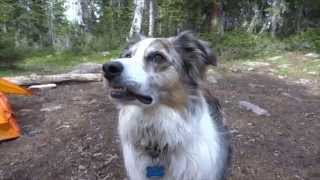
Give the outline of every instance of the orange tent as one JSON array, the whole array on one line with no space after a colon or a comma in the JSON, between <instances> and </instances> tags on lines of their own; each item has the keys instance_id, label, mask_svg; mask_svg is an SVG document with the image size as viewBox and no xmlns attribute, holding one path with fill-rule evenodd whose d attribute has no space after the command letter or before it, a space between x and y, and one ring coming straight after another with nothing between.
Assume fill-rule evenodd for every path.
<instances>
[{"instance_id":1,"label":"orange tent","mask_svg":"<svg viewBox=\"0 0 320 180\"><path fill-rule=\"evenodd\" d=\"M16 138L20 136L20 129L14 117L13 112L6 97L3 93L17 94L24 95L31 95L31 91L27 89L18 86L6 80L0 78L0 141L5 140Z\"/></svg>"}]
</instances>

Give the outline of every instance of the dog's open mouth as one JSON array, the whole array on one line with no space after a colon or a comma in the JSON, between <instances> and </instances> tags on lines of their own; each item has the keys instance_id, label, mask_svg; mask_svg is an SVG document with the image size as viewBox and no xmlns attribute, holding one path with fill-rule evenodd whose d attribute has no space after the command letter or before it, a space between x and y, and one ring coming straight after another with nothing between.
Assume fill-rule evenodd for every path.
<instances>
[{"instance_id":1,"label":"dog's open mouth","mask_svg":"<svg viewBox=\"0 0 320 180\"><path fill-rule=\"evenodd\" d=\"M151 104L153 102L153 98L150 96L136 93L132 91L128 88L124 87L111 87L111 92L110 94L112 98L126 100L132 100L136 99L145 104Z\"/></svg>"}]
</instances>

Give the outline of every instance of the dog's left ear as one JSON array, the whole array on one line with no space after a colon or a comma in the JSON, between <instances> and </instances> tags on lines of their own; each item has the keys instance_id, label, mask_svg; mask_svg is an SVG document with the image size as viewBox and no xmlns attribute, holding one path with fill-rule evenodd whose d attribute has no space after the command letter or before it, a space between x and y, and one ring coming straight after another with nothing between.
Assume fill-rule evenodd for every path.
<instances>
[{"instance_id":1,"label":"dog's left ear","mask_svg":"<svg viewBox=\"0 0 320 180\"><path fill-rule=\"evenodd\" d=\"M205 64L210 65L217 66L217 59L212 50L209 46L208 42L201 40L197 38L189 31L185 31L181 33L174 39L174 44L177 49L178 50L188 54L191 55L191 54L196 55L201 55L201 60L203 60Z\"/></svg>"},{"instance_id":2,"label":"dog's left ear","mask_svg":"<svg viewBox=\"0 0 320 180\"><path fill-rule=\"evenodd\" d=\"M216 66L217 64L217 59L212 50L209 46L208 43L197 38L190 32L186 31L179 34L177 37L173 38L173 43L176 50L179 54L180 55L183 62L183 66L187 74L196 85L198 81L198 79L202 80L204 76L206 68L208 65L212 65Z\"/></svg>"},{"instance_id":3,"label":"dog's left ear","mask_svg":"<svg viewBox=\"0 0 320 180\"><path fill-rule=\"evenodd\" d=\"M213 50L209 47L209 43L205 41L199 40L200 46L202 46L204 53L205 51L206 56L207 64L215 66L217 66L217 59L214 53L213 54Z\"/></svg>"}]
</instances>

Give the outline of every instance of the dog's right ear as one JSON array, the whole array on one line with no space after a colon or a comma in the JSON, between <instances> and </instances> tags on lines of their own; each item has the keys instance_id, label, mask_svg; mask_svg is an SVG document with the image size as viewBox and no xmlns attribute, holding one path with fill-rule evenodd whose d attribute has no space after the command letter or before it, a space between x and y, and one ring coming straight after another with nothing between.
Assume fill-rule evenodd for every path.
<instances>
[{"instance_id":1,"label":"dog's right ear","mask_svg":"<svg viewBox=\"0 0 320 180\"><path fill-rule=\"evenodd\" d=\"M128 52L133 45L146 38L145 36L139 33L135 33L129 38L127 38L126 42L127 41L126 45L122 48L122 52L120 56L120 57L124 57Z\"/></svg>"},{"instance_id":2,"label":"dog's right ear","mask_svg":"<svg viewBox=\"0 0 320 180\"><path fill-rule=\"evenodd\" d=\"M146 38L143 34L139 33L135 33L129 38L127 38L127 43L132 44L134 44Z\"/></svg>"}]
</instances>

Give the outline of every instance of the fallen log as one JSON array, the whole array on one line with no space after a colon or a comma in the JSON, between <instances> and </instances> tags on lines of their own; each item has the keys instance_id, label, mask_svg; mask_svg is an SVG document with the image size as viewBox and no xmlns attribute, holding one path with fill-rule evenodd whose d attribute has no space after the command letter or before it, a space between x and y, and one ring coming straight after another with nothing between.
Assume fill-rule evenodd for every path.
<instances>
[{"instance_id":1,"label":"fallen log","mask_svg":"<svg viewBox=\"0 0 320 180\"><path fill-rule=\"evenodd\" d=\"M102 74L100 73L77 74L71 74L66 74L46 75L31 75L27 76L7 77L3 78L16 84L21 85L28 85L47 84L53 83L72 82L89 82L102 81Z\"/></svg>"}]
</instances>

